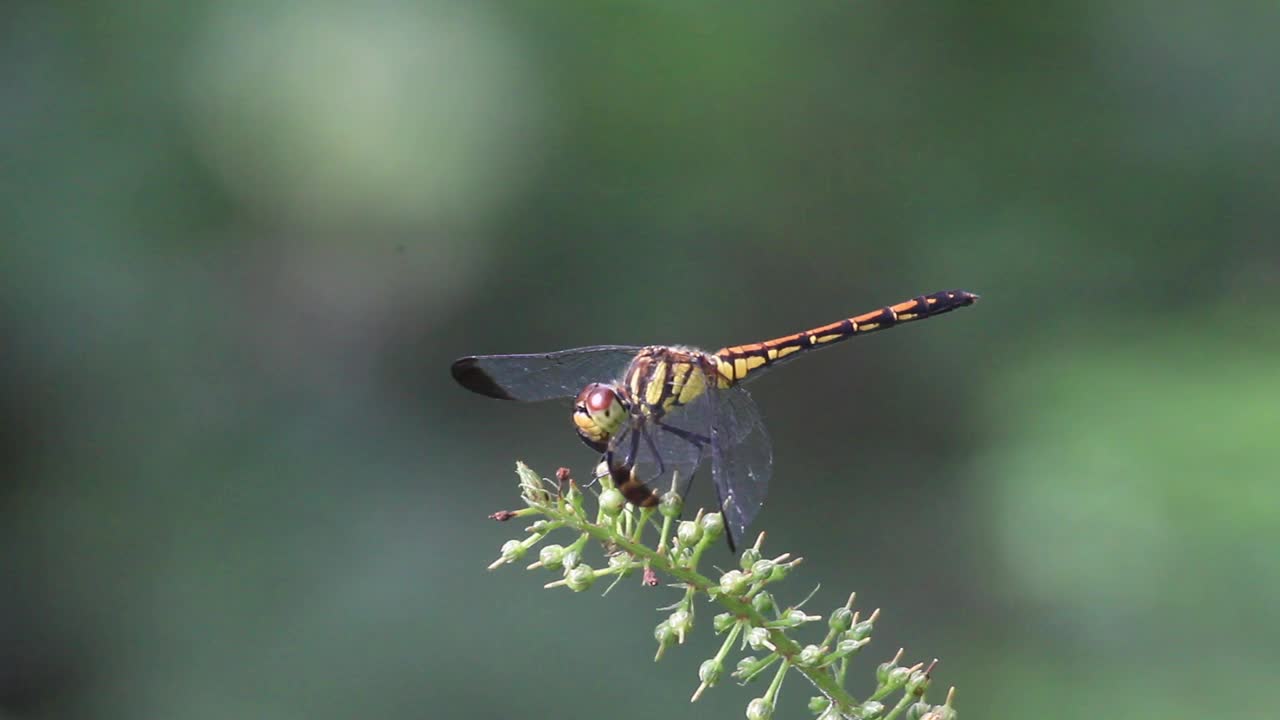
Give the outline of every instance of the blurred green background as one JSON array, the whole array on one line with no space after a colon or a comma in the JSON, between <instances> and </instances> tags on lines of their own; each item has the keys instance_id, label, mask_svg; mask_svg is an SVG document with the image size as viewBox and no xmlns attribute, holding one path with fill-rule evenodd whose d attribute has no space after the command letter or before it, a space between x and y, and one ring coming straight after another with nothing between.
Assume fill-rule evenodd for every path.
<instances>
[{"instance_id":1,"label":"blurred green background","mask_svg":"<svg viewBox=\"0 0 1280 720\"><path fill-rule=\"evenodd\" d=\"M1280 485L1277 474L1280 230L1280 5L1270 0L1212 5L1147 1L1014 3L442 2L25 2L0 10L0 718L276 718L737 717L757 690L725 685L689 706L697 665L714 650L707 612L691 643L654 666L652 629L675 594L626 582L608 596L539 590L545 575L483 569L517 528L486 522L485 514L516 504L514 461L587 470L595 460L572 434L566 405L513 406L466 394L447 373L454 356L606 343L689 343L711 348L795 331L931 291L961 287L984 295L974 308L818 353L751 386L775 441L775 485L759 521L773 548L807 556L789 601L822 582L812 608L824 613L850 590L885 614L854 678L864 690L875 664L905 644L910 659L942 658L935 682L958 685L962 717L1255 718L1275 710L1268 688L1280 668ZM782 717L804 717L809 689L796 679L783 688Z\"/></svg>"}]
</instances>

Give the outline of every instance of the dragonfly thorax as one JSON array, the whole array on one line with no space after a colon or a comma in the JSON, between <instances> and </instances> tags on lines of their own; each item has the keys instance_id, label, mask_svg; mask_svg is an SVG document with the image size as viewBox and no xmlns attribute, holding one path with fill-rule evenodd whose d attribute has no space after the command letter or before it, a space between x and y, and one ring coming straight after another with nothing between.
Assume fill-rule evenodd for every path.
<instances>
[{"instance_id":1,"label":"dragonfly thorax","mask_svg":"<svg viewBox=\"0 0 1280 720\"><path fill-rule=\"evenodd\" d=\"M708 383L708 374L719 375L715 357L690 348L657 346L648 346L639 352L628 367L620 384L591 383L579 393L574 405L573 422L580 438L590 447L602 453L606 450L610 439L621 430L631 414L648 418L662 417L669 412L692 402L704 394Z\"/></svg>"},{"instance_id":2,"label":"dragonfly thorax","mask_svg":"<svg viewBox=\"0 0 1280 720\"><path fill-rule=\"evenodd\" d=\"M632 362L625 375L623 384L643 414L660 416L675 408L691 403L705 392L709 376L718 374L715 357L690 348L678 347L651 346L643 349Z\"/></svg>"},{"instance_id":3,"label":"dragonfly thorax","mask_svg":"<svg viewBox=\"0 0 1280 720\"><path fill-rule=\"evenodd\" d=\"M608 441L623 425L627 418L631 405L624 396L622 389L609 384L593 383L586 386L579 394L575 402L572 420L580 438L590 447L603 453L607 446Z\"/></svg>"}]
</instances>

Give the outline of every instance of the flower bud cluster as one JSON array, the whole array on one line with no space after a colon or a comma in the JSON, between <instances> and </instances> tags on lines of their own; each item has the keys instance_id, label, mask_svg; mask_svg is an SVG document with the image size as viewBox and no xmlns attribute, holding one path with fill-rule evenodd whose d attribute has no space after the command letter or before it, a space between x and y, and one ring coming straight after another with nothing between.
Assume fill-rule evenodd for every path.
<instances>
[{"instance_id":1,"label":"flower bud cluster","mask_svg":"<svg viewBox=\"0 0 1280 720\"><path fill-rule=\"evenodd\" d=\"M956 720L958 715L952 706L954 699L955 687L949 690L945 704L933 706L922 700L915 703L909 707L905 716L907 720Z\"/></svg>"},{"instance_id":2,"label":"flower bud cluster","mask_svg":"<svg viewBox=\"0 0 1280 720\"><path fill-rule=\"evenodd\" d=\"M864 618L852 609L854 597L826 617L826 636L817 643L803 644L791 638L792 630L824 619L801 610L807 600L792 606L779 605L770 586L786 578L802 560L786 554L768 558L762 553L763 533L752 547L744 548L734 566L713 579L699 573L698 566L704 551L716 545L726 531L722 514L698 512L692 519L680 521L685 502L676 492L665 492L656 508L632 508L605 473L600 477L596 512L588 513L584 505L590 499L563 468L552 483L521 464L517 466L525 509L495 514L499 520L537 516L524 538L506 541L491 569L537 554L529 569L543 568L561 575L545 587L565 587L577 593L594 587L598 580L613 575L611 585L643 568L645 585L656 585L660 577L685 590L682 599L665 609L671 611L653 630L659 658L670 645L681 644L694 628L696 599L709 599L723 606L711 623L716 634L725 636L718 652L698 666L699 685L692 699L722 681L728 667L732 677L744 685L772 675L764 693L749 702L746 717L765 720L773 718L785 677L794 672L803 674L822 693L809 701L809 711L820 720L850 717L919 720L956 720L951 694L944 705L930 705L925 698L933 665L899 665L903 652L876 668L876 688L870 696L857 700L843 687L848 661L870 642L879 610ZM605 566L596 569L582 555L594 541L605 549ZM563 529L579 535L566 545L552 543L538 547L548 534ZM661 527L656 547L644 545L643 536L654 527ZM729 655L735 650L754 652L734 662Z\"/></svg>"}]
</instances>

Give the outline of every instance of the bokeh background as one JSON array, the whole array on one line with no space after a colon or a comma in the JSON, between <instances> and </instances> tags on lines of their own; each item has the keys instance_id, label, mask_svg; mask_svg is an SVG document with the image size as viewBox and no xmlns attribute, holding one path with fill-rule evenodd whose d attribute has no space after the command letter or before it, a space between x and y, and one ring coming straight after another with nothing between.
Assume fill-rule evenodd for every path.
<instances>
[{"instance_id":1,"label":"bokeh background","mask_svg":"<svg viewBox=\"0 0 1280 720\"><path fill-rule=\"evenodd\" d=\"M1080 3L294 2L19 2L0 10L0 718L274 718L737 717L758 689L718 688L690 707L697 664L715 648L706 613L693 641L654 666L652 630L674 593L625 583L606 596L541 590L545 575L483 568L518 530L483 518L516 503L514 461L587 470L594 460L572 435L565 405L515 406L472 396L451 383L448 362L463 354L546 350L603 342L725 345L779 335L938 289L964 288L984 295L977 307L821 352L752 385L775 442L775 485L759 522L773 549L807 556L788 601L823 583L811 607L823 612L857 589L862 609L885 608L875 641L852 677L864 691L874 665L905 644L910 659L942 658L936 683L957 686L963 717L1253 718L1271 715L1280 656L1280 478L1277 471L1280 231L1280 4L1263 0L1216 5L1130 0ZM784 687L782 715L802 718L810 690L797 680Z\"/></svg>"}]
</instances>

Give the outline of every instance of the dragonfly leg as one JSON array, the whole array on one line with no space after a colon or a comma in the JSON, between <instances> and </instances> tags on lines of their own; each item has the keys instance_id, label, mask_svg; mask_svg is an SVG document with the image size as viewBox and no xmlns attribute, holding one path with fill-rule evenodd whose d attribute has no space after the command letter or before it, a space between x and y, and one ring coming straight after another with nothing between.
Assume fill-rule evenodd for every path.
<instances>
[{"instance_id":1,"label":"dragonfly leg","mask_svg":"<svg viewBox=\"0 0 1280 720\"><path fill-rule=\"evenodd\" d=\"M631 440L624 466L629 469L633 467L637 458L639 447L639 432L637 428L633 428L631 432Z\"/></svg>"},{"instance_id":2,"label":"dragonfly leg","mask_svg":"<svg viewBox=\"0 0 1280 720\"><path fill-rule=\"evenodd\" d=\"M650 479L655 479L664 475L666 471L661 455L650 433L644 432L644 437L647 445L654 458L657 465L657 473Z\"/></svg>"},{"instance_id":3,"label":"dragonfly leg","mask_svg":"<svg viewBox=\"0 0 1280 720\"><path fill-rule=\"evenodd\" d=\"M679 428L661 423L657 423L659 427L668 432L681 438L700 449L704 448L711 442L708 437Z\"/></svg>"},{"instance_id":4,"label":"dragonfly leg","mask_svg":"<svg viewBox=\"0 0 1280 720\"><path fill-rule=\"evenodd\" d=\"M623 462L621 465L615 464L615 449L611 443L606 455L607 462L610 468L631 468L635 462L639 447L639 438L634 428L627 428L630 435L630 441L628 449Z\"/></svg>"},{"instance_id":5,"label":"dragonfly leg","mask_svg":"<svg viewBox=\"0 0 1280 720\"><path fill-rule=\"evenodd\" d=\"M622 464L616 462L617 455L615 446L625 439L625 435L616 437L614 442L610 443L604 455L604 459L609 472L620 470L630 471L633 467L638 450L638 439L633 428L627 428L624 432L630 434L630 442L628 450Z\"/></svg>"}]
</instances>

